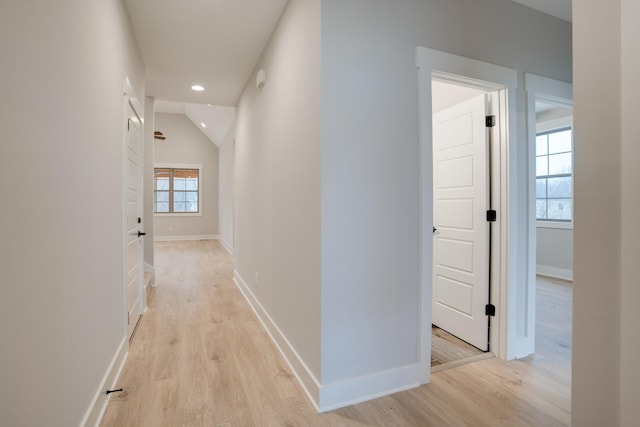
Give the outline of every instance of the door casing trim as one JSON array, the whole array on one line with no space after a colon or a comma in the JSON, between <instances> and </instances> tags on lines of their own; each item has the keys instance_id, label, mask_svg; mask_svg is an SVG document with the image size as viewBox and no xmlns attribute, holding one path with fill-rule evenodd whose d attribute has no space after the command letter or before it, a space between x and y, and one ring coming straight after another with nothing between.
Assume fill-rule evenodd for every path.
<instances>
[{"instance_id":1,"label":"door casing trim","mask_svg":"<svg viewBox=\"0 0 640 427\"><path fill-rule=\"evenodd\" d=\"M497 307L496 316L491 319L492 325L490 340L493 344L492 351L501 359L513 358L511 346L516 344L512 337L516 332L517 319L515 315L517 305L516 294L510 287L517 283L518 263L519 257L527 259L517 248L525 242L517 242L517 222L509 219L519 213L521 209L517 202L518 181L515 168L509 168L510 164L516 165L518 160L516 146L516 96L518 88L518 74L516 70L424 47L417 47L416 54L419 82L420 212L420 262L419 359L422 369L420 381L424 383L430 382L430 374L432 298L433 251L432 242L433 209L432 142L432 107L431 80L435 78L457 84L498 92L498 103L491 112L500 118L491 138L498 138L499 152L492 154L492 163L497 166L492 176L492 204L498 212L498 220L492 228L491 234L493 245L492 252L491 302Z\"/></svg>"}]
</instances>

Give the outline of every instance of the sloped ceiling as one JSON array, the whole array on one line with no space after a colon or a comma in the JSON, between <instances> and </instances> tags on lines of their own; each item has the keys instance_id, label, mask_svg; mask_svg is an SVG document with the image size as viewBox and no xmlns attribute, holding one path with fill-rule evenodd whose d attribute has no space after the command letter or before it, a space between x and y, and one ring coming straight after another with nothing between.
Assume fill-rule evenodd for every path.
<instances>
[{"instance_id":1,"label":"sloped ceiling","mask_svg":"<svg viewBox=\"0 0 640 427\"><path fill-rule=\"evenodd\" d=\"M235 120L235 108L231 107L202 104L187 103L167 101L157 101L155 104L155 112L165 113L182 114L186 115L205 136L218 147L220 147L231 128ZM163 129L155 129L161 131Z\"/></svg>"},{"instance_id":2,"label":"sloped ceiling","mask_svg":"<svg viewBox=\"0 0 640 427\"><path fill-rule=\"evenodd\" d=\"M146 94L160 100L164 100L227 106L235 106L244 87L283 11L288 0L125 0L146 69ZM189 89L195 83L205 87L205 92L195 92Z\"/></svg>"}]
</instances>

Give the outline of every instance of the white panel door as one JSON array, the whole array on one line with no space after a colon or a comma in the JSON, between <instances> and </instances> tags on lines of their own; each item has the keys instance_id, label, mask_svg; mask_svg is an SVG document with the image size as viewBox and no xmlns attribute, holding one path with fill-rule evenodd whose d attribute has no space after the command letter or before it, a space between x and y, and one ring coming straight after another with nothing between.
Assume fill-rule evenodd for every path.
<instances>
[{"instance_id":1,"label":"white panel door","mask_svg":"<svg viewBox=\"0 0 640 427\"><path fill-rule=\"evenodd\" d=\"M125 181L126 218L125 245L125 288L127 315L127 338L131 338L142 312L142 241L138 233L139 229L138 218L141 218L140 204L141 188L140 157L140 121L130 104L129 106L127 124L126 159L124 175Z\"/></svg>"},{"instance_id":2,"label":"white panel door","mask_svg":"<svg viewBox=\"0 0 640 427\"><path fill-rule=\"evenodd\" d=\"M486 126L486 94L481 95L435 114L433 118L434 190L434 235L433 324L447 331L484 351L488 351L488 318L485 314L485 307L489 300L489 223L485 220L489 203L488 130Z\"/></svg>"}]
</instances>

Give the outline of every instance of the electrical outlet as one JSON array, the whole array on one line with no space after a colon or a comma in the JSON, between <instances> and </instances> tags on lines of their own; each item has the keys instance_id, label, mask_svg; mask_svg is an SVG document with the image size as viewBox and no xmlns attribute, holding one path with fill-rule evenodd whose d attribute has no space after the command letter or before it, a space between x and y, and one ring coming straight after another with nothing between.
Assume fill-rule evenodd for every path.
<instances>
[{"instance_id":1,"label":"electrical outlet","mask_svg":"<svg viewBox=\"0 0 640 427\"><path fill-rule=\"evenodd\" d=\"M255 272L255 284L257 288L259 285L259 276L258 272Z\"/></svg>"}]
</instances>

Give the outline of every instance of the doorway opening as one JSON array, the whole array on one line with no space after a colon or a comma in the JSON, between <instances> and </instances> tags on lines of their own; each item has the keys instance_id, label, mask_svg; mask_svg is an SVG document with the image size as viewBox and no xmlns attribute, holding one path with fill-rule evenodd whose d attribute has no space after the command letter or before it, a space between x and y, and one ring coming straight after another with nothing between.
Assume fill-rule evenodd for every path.
<instances>
[{"instance_id":1,"label":"doorway opening","mask_svg":"<svg viewBox=\"0 0 640 427\"><path fill-rule=\"evenodd\" d=\"M526 215L527 190L526 157L516 141L518 74L516 70L419 46L416 51L416 62L419 80L420 134L420 178L421 186L420 209L421 224L420 247L420 315L419 320L420 383L430 382L431 371L433 298L434 284L433 220L434 204L432 84L433 77L459 85L475 88L487 93L497 93L497 97L490 97L492 112L497 119L491 133L496 135L495 143L490 155L492 168L491 181L491 205L496 214L489 233L491 240L490 301L495 309L495 316L491 316L491 326L489 336L491 351L496 357L503 359L518 358L528 341L533 341L528 329L522 330L530 301L529 284L526 279L527 242L520 233L522 217ZM525 167L521 168L519 162L522 156Z\"/></svg>"},{"instance_id":2,"label":"doorway opening","mask_svg":"<svg viewBox=\"0 0 640 427\"><path fill-rule=\"evenodd\" d=\"M431 373L491 357L490 320L495 313L495 306L491 297L492 271L497 269L495 262L499 257L499 239L492 239L493 224L497 221L497 207L500 203L499 195L500 187L498 168L491 165L499 165L500 135L498 123L506 122L504 111L500 107L500 91L505 91L504 86L433 72L431 82L432 95L433 205L433 276L431 342Z\"/></svg>"},{"instance_id":3,"label":"doorway opening","mask_svg":"<svg viewBox=\"0 0 640 427\"><path fill-rule=\"evenodd\" d=\"M529 280L536 284L535 323L535 352L531 358L532 363L538 363L553 372L554 377L564 384L570 384L572 327L573 275L573 147L573 105L571 84L526 73L525 77L528 99L528 152L529 164L530 224L529 228L530 264Z\"/></svg>"}]
</instances>

